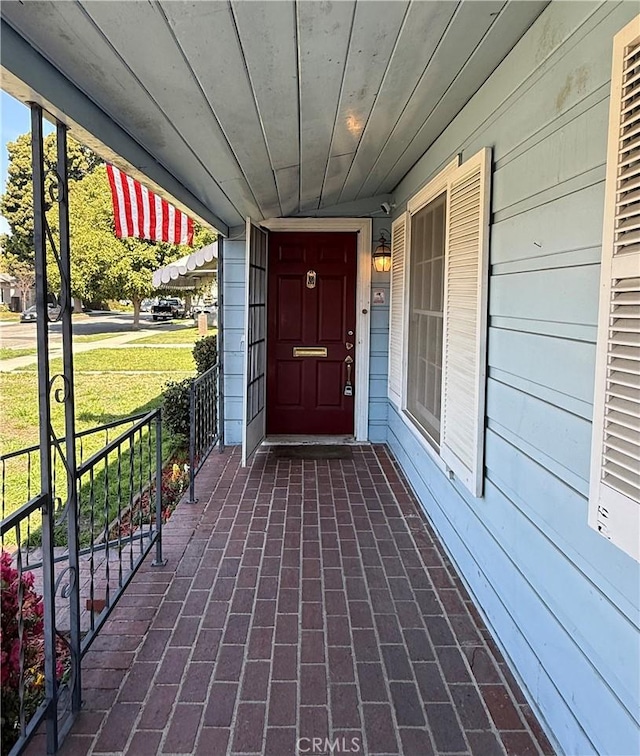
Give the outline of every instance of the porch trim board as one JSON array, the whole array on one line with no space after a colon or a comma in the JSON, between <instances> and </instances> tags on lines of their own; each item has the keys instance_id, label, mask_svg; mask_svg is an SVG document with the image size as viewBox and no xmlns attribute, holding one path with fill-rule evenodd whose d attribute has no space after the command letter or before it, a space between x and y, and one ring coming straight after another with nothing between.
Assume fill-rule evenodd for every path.
<instances>
[{"instance_id":1,"label":"porch trim board","mask_svg":"<svg viewBox=\"0 0 640 756\"><path fill-rule=\"evenodd\" d=\"M353 232L357 234L356 334L356 363L358 367L355 378L355 398L354 435L356 441L368 442L369 402L371 281L371 272L372 220L368 218L273 218L260 222L260 226L272 232Z\"/></svg>"}]
</instances>

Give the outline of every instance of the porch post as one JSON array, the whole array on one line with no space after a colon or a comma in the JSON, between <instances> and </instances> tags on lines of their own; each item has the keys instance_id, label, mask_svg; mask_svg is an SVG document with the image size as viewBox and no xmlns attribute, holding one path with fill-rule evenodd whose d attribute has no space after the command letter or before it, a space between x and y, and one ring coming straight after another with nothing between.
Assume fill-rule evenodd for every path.
<instances>
[{"instance_id":1,"label":"porch post","mask_svg":"<svg viewBox=\"0 0 640 756\"><path fill-rule=\"evenodd\" d=\"M57 122L57 175L59 226L59 263L61 287L60 293L62 322L63 364L65 427L65 450L67 481L67 502L66 506L70 581L69 601L71 658L72 667L71 680L71 700L72 712L77 713L81 707L81 641L80 616L79 555L78 501L75 420L72 331L72 316L73 300L71 288L68 177L67 144L67 129L65 125Z\"/></svg>"},{"instance_id":2,"label":"porch post","mask_svg":"<svg viewBox=\"0 0 640 756\"><path fill-rule=\"evenodd\" d=\"M45 497L42 509L42 577L43 581L45 676L45 696L48 703L47 718L47 754L55 754L58 746L55 613L54 554L54 520L55 516L52 491L51 430L51 413L48 344L47 268L45 235L46 229L44 190L44 158L42 116L42 108L36 104L31 104L34 236L36 283L38 378L40 467L41 493Z\"/></svg>"}]
</instances>

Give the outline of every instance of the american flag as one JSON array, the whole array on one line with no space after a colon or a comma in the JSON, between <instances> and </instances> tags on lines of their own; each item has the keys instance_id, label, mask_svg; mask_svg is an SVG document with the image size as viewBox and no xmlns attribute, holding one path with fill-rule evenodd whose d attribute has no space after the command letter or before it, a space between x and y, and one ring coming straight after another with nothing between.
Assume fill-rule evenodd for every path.
<instances>
[{"instance_id":1,"label":"american flag","mask_svg":"<svg viewBox=\"0 0 640 756\"><path fill-rule=\"evenodd\" d=\"M132 237L175 244L193 245L193 222L191 218L112 165L107 164L107 170L111 191L115 222L116 236L120 238Z\"/></svg>"}]
</instances>

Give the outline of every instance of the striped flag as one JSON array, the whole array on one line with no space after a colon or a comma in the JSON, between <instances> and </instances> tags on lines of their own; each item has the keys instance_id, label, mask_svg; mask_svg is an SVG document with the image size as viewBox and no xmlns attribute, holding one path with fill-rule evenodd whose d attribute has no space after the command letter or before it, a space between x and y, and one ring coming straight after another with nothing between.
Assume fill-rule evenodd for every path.
<instances>
[{"instance_id":1,"label":"striped flag","mask_svg":"<svg viewBox=\"0 0 640 756\"><path fill-rule=\"evenodd\" d=\"M107 172L111 190L116 234L117 238L132 237L175 244L193 245L193 220L185 214L112 165L107 164Z\"/></svg>"}]
</instances>

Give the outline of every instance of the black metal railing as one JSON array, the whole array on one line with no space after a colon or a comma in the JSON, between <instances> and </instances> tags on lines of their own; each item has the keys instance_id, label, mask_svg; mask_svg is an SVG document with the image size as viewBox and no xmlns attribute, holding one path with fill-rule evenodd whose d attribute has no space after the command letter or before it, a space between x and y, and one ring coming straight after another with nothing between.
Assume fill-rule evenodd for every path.
<instances>
[{"instance_id":1,"label":"black metal railing","mask_svg":"<svg viewBox=\"0 0 640 756\"><path fill-rule=\"evenodd\" d=\"M3 729L2 753L20 754L43 719L47 719L49 751L55 751L73 720L73 701L81 692L80 662L143 560L155 548L155 564L162 564L162 430L160 410L84 432L77 442L86 449L88 436L111 430L128 422L132 425L85 459L81 450L74 480L67 482L64 497L40 493L0 522L3 582L3 623L7 600L10 604L11 637L7 637L3 624L3 668L12 676L9 685L2 687ZM34 448L4 456L13 459L22 458L28 466L36 466ZM47 544L62 542L62 529L80 534L75 540L69 536L65 544L47 548ZM76 502L76 512L69 511L69 502ZM53 532L53 539L44 536Z\"/></svg>"},{"instance_id":2,"label":"black metal railing","mask_svg":"<svg viewBox=\"0 0 640 756\"><path fill-rule=\"evenodd\" d=\"M2 520L23 502L30 501L40 486L40 445L34 445L0 455L0 510ZM112 437L122 432L123 426L131 426L139 420L145 417L147 413L139 413L76 433L76 458L80 466L89 455L109 444ZM52 495L55 505L58 509L67 498L67 474L65 464L65 438L58 435L52 448ZM30 529L27 535L28 542L33 543L33 534Z\"/></svg>"},{"instance_id":3,"label":"black metal railing","mask_svg":"<svg viewBox=\"0 0 640 756\"><path fill-rule=\"evenodd\" d=\"M195 478L211 451L218 443L222 447L221 425L219 421L221 414L219 385L220 377L220 364L218 360L213 366L193 380L190 391L189 454L189 469L190 501L195 503Z\"/></svg>"}]
</instances>

